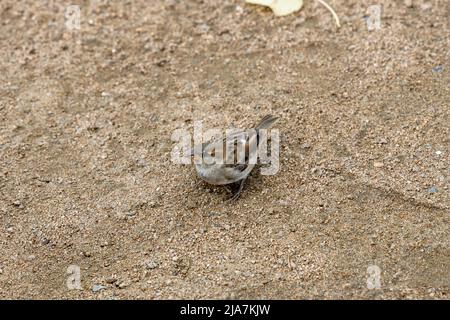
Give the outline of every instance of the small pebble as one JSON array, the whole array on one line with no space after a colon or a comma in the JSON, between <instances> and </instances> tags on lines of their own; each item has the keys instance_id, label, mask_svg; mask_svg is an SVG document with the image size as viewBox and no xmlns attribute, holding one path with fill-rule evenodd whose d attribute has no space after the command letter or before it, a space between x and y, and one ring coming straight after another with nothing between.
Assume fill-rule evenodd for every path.
<instances>
[{"instance_id":1,"label":"small pebble","mask_svg":"<svg viewBox=\"0 0 450 320\"><path fill-rule=\"evenodd\" d=\"M276 273L275 275L275 279L278 280L282 280L283 277L281 273Z\"/></svg>"},{"instance_id":2,"label":"small pebble","mask_svg":"<svg viewBox=\"0 0 450 320\"><path fill-rule=\"evenodd\" d=\"M385 165L381 162L374 162L374 167L379 168L383 167Z\"/></svg>"},{"instance_id":3,"label":"small pebble","mask_svg":"<svg viewBox=\"0 0 450 320\"><path fill-rule=\"evenodd\" d=\"M431 193L432 194L437 192L438 191L436 187L433 186L427 189L428 193Z\"/></svg>"},{"instance_id":4,"label":"small pebble","mask_svg":"<svg viewBox=\"0 0 450 320\"><path fill-rule=\"evenodd\" d=\"M158 264L153 260L148 260L147 262L146 260L145 267L150 270L157 268Z\"/></svg>"},{"instance_id":5,"label":"small pebble","mask_svg":"<svg viewBox=\"0 0 450 320\"><path fill-rule=\"evenodd\" d=\"M117 283L117 287L120 289L123 289L129 286L129 283L125 281L120 282L118 285Z\"/></svg>"},{"instance_id":6,"label":"small pebble","mask_svg":"<svg viewBox=\"0 0 450 320\"><path fill-rule=\"evenodd\" d=\"M102 285L96 284L94 284L92 288L92 290L94 293L106 289L106 287Z\"/></svg>"},{"instance_id":7,"label":"small pebble","mask_svg":"<svg viewBox=\"0 0 450 320\"><path fill-rule=\"evenodd\" d=\"M433 72L436 73L442 73L444 69L443 65L439 65L433 68L432 69Z\"/></svg>"},{"instance_id":8,"label":"small pebble","mask_svg":"<svg viewBox=\"0 0 450 320\"><path fill-rule=\"evenodd\" d=\"M413 7L413 3L412 0L405 0L404 2L406 6L406 7L411 8Z\"/></svg>"},{"instance_id":9,"label":"small pebble","mask_svg":"<svg viewBox=\"0 0 450 320\"><path fill-rule=\"evenodd\" d=\"M302 143L304 144L301 144L300 148L303 149L307 149L311 148L310 144L306 143Z\"/></svg>"},{"instance_id":10,"label":"small pebble","mask_svg":"<svg viewBox=\"0 0 450 320\"><path fill-rule=\"evenodd\" d=\"M113 277L110 277L106 279L106 283L111 284L113 284L117 282L117 279Z\"/></svg>"},{"instance_id":11,"label":"small pebble","mask_svg":"<svg viewBox=\"0 0 450 320\"><path fill-rule=\"evenodd\" d=\"M29 255L26 259L27 261L31 261L35 259L35 255Z\"/></svg>"}]
</instances>

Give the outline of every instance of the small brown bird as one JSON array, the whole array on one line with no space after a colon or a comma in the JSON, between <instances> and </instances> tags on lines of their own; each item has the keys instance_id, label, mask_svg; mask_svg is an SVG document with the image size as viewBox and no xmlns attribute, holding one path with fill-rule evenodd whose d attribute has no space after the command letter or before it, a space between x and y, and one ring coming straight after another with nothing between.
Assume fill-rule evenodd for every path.
<instances>
[{"instance_id":1,"label":"small brown bird","mask_svg":"<svg viewBox=\"0 0 450 320\"><path fill-rule=\"evenodd\" d=\"M233 183L239 183L239 190L232 196L232 200L238 199L243 189L244 184L250 173L256 164L257 154L257 148L260 141L260 130L269 128L278 118L271 115L266 115L254 129L236 131L222 139L212 140L194 148L191 152L193 156L197 155L200 159L194 160L196 170L201 179L213 185L225 185ZM245 150L245 152L238 152Z\"/></svg>"}]
</instances>

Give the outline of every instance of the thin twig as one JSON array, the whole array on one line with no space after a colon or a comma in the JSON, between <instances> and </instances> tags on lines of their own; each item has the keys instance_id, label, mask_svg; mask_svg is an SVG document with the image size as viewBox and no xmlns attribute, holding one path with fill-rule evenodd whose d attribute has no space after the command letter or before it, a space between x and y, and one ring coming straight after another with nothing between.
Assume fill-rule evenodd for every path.
<instances>
[{"instance_id":1,"label":"thin twig","mask_svg":"<svg viewBox=\"0 0 450 320\"><path fill-rule=\"evenodd\" d=\"M332 14L336 22L338 28L340 28L340 23L339 18L336 13L333 9L332 7L322 0L316 0L319 2L327 8Z\"/></svg>"}]
</instances>

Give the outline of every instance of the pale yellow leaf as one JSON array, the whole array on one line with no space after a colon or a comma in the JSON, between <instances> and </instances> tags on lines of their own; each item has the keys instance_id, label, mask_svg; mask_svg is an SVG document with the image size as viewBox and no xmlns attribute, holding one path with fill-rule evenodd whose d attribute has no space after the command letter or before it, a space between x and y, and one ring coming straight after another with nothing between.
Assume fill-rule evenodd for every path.
<instances>
[{"instance_id":1,"label":"pale yellow leaf","mask_svg":"<svg viewBox=\"0 0 450 320\"><path fill-rule=\"evenodd\" d=\"M302 8L303 4L303 0L246 0L247 3L255 4L270 7L276 16L280 16L287 15L300 10Z\"/></svg>"}]
</instances>

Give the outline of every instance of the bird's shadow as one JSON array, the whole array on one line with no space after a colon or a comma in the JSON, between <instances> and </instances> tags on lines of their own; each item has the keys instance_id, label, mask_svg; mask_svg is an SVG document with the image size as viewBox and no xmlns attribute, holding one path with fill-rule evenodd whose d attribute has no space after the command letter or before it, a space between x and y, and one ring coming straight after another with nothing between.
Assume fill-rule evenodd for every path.
<instances>
[{"instance_id":1,"label":"bird's shadow","mask_svg":"<svg viewBox=\"0 0 450 320\"><path fill-rule=\"evenodd\" d=\"M193 192L195 194L199 194L200 197L202 192L207 193L222 197L225 201L229 200L233 200L234 195L239 191L240 185L240 181L225 185L211 185L199 178L195 175L196 182L194 186L192 186ZM262 179L261 175L259 172L259 165L257 165L247 178L244 185L243 189L239 197L235 198L234 201L244 198L249 194L251 190L255 191L255 188L258 189L257 186L261 183Z\"/></svg>"}]
</instances>

